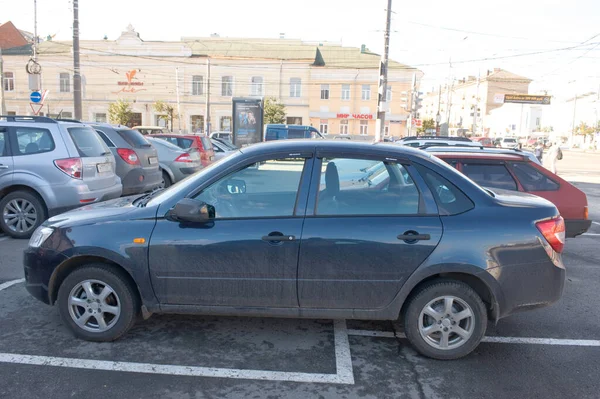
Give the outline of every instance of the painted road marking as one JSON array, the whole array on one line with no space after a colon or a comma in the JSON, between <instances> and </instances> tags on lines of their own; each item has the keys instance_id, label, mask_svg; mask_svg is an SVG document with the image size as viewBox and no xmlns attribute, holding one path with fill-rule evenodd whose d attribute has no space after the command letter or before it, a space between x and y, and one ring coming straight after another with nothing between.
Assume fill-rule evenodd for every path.
<instances>
[{"instance_id":1,"label":"painted road marking","mask_svg":"<svg viewBox=\"0 0 600 399\"><path fill-rule=\"evenodd\" d=\"M592 233L583 233L582 236L600 236L600 234Z\"/></svg>"},{"instance_id":2,"label":"painted road marking","mask_svg":"<svg viewBox=\"0 0 600 399\"><path fill-rule=\"evenodd\" d=\"M521 344L556 345L561 346L575 346L600 347L600 340L567 339L543 338L515 337L485 336L481 342L492 343ZM406 338L405 334L401 333L396 334L391 331L380 331L358 330L349 329L347 335L389 338Z\"/></svg>"},{"instance_id":3,"label":"painted road marking","mask_svg":"<svg viewBox=\"0 0 600 399\"><path fill-rule=\"evenodd\" d=\"M334 325L334 331L336 366L336 374L328 374L293 372L236 369L158 364L96 360L43 356L27 355L12 353L0 353L0 363L22 364L60 367L93 370L99 370L168 375L258 380L316 383L343 384L354 385L353 369L348 338L348 333L345 320L335 320Z\"/></svg>"},{"instance_id":4,"label":"painted road marking","mask_svg":"<svg viewBox=\"0 0 600 399\"><path fill-rule=\"evenodd\" d=\"M8 240L10 237L6 236L0 236L0 242Z\"/></svg>"},{"instance_id":5,"label":"painted road marking","mask_svg":"<svg viewBox=\"0 0 600 399\"><path fill-rule=\"evenodd\" d=\"M1 291L10 287L16 284L18 284L23 282L26 280L23 278L21 279L13 280L0 284L0 291Z\"/></svg>"},{"instance_id":6,"label":"painted road marking","mask_svg":"<svg viewBox=\"0 0 600 399\"><path fill-rule=\"evenodd\" d=\"M593 224L600 225L600 222L592 221Z\"/></svg>"}]
</instances>

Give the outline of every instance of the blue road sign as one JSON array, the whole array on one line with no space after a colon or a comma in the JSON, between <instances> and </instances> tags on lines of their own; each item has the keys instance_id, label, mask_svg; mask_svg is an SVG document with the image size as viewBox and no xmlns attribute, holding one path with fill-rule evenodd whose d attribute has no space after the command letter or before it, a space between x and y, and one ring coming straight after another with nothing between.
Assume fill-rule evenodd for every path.
<instances>
[{"instance_id":1,"label":"blue road sign","mask_svg":"<svg viewBox=\"0 0 600 399\"><path fill-rule=\"evenodd\" d=\"M36 103L37 103L41 102L42 98L41 92L35 91L30 94L30 98L31 102Z\"/></svg>"}]
</instances>

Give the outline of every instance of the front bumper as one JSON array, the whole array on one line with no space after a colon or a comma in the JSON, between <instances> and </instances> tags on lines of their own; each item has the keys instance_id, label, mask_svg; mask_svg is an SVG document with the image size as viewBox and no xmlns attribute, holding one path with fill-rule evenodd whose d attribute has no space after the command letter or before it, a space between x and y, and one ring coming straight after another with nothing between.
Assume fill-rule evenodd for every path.
<instances>
[{"instance_id":1,"label":"front bumper","mask_svg":"<svg viewBox=\"0 0 600 399\"><path fill-rule=\"evenodd\" d=\"M572 238L582 234L588 231L591 226L592 220L582 219L584 220L568 219L570 220L565 220L566 234L567 237Z\"/></svg>"},{"instance_id":2,"label":"front bumper","mask_svg":"<svg viewBox=\"0 0 600 399\"><path fill-rule=\"evenodd\" d=\"M29 293L37 299L47 304L52 304L52 299L49 294L49 287L53 271L66 259L66 257L52 250L45 248L34 248L28 247L24 252L24 269L26 289Z\"/></svg>"}]
</instances>

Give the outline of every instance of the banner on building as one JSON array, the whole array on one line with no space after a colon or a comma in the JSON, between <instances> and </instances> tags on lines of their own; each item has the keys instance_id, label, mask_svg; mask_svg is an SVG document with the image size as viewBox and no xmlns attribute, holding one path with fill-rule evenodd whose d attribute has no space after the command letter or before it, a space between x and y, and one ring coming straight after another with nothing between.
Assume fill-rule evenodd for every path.
<instances>
[{"instance_id":1,"label":"banner on building","mask_svg":"<svg viewBox=\"0 0 600 399\"><path fill-rule=\"evenodd\" d=\"M534 104L549 105L551 101L551 96L543 95L514 94L504 94L504 103L513 103L530 104Z\"/></svg>"},{"instance_id":2,"label":"banner on building","mask_svg":"<svg viewBox=\"0 0 600 399\"><path fill-rule=\"evenodd\" d=\"M235 98L232 100L233 108L232 112L233 116L233 143L239 147L250 144L257 143L262 141L263 123L263 104L261 99L249 98Z\"/></svg>"}]
</instances>

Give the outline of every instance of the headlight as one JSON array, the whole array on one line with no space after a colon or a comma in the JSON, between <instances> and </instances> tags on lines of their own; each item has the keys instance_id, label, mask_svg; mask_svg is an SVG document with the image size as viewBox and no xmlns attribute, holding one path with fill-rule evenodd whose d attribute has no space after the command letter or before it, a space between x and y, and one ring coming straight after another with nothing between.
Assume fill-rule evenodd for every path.
<instances>
[{"instance_id":1,"label":"headlight","mask_svg":"<svg viewBox=\"0 0 600 399\"><path fill-rule=\"evenodd\" d=\"M36 248L41 246L45 241L54 231L53 229L48 227L40 226L34 232L31 237L29 242L29 246L32 247Z\"/></svg>"}]
</instances>

